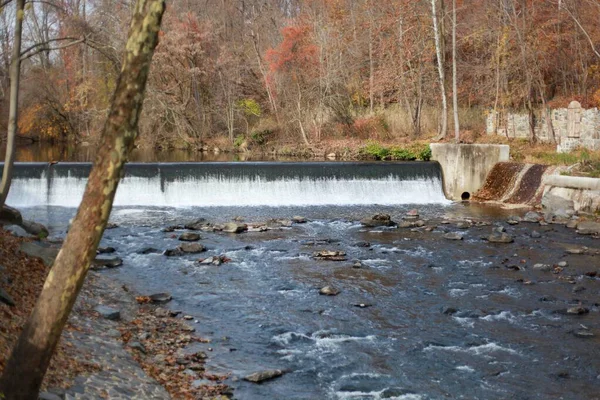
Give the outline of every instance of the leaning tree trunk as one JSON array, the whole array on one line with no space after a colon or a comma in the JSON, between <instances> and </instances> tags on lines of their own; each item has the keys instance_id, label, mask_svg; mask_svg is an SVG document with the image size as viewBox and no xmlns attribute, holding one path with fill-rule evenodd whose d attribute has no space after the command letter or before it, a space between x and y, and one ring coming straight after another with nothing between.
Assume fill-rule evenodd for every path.
<instances>
[{"instance_id":1,"label":"leaning tree trunk","mask_svg":"<svg viewBox=\"0 0 600 400\"><path fill-rule=\"evenodd\" d=\"M16 5L16 14L12 56L9 75L10 79L9 112L9 118L7 130L7 140L5 160L0 188L0 210L4 205L10 188L12 177L12 172L15 156L15 142L17 130L18 114L18 96L20 76L22 29L24 14L24 10L25 0L17 0Z\"/></svg>"},{"instance_id":2,"label":"leaning tree trunk","mask_svg":"<svg viewBox=\"0 0 600 400\"><path fill-rule=\"evenodd\" d=\"M146 82L153 53L157 44L162 16L165 9L165 0L137 0L130 29L123 66L106 123L103 130L102 141L78 212L46 281L32 313L12 353L0 382L0 391L8 400L36 400L39 389L62 330L79 292L107 223L116 191L124 166L137 134L137 126L142 107Z\"/></svg>"}]
</instances>

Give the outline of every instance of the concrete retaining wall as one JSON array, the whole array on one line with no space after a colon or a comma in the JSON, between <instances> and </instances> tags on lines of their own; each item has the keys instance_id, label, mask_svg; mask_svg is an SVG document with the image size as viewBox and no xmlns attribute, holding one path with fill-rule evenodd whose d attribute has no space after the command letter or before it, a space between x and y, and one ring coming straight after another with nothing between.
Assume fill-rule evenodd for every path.
<instances>
[{"instance_id":1,"label":"concrete retaining wall","mask_svg":"<svg viewBox=\"0 0 600 400\"><path fill-rule=\"evenodd\" d=\"M600 179L592 178L555 175L548 175L544 181L544 195L542 199L542 204L546 212L570 212L570 210L580 213L595 213L600 212Z\"/></svg>"},{"instance_id":2,"label":"concrete retaining wall","mask_svg":"<svg viewBox=\"0 0 600 400\"><path fill-rule=\"evenodd\" d=\"M509 157L509 146L505 145L479 144L457 144L435 143L430 145L432 152L432 160L439 162L441 166L443 177L445 194L448 199L455 200L460 200L464 197L469 197L479 190L483 185L488 174L495 164L502 161L508 161Z\"/></svg>"}]
</instances>

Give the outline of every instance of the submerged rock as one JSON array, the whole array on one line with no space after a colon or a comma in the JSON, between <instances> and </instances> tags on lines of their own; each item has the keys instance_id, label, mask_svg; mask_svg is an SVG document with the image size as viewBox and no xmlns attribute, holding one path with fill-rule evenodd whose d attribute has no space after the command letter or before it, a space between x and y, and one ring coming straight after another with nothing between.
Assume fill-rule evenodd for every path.
<instances>
[{"instance_id":1,"label":"submerged rock","mask_svg":"<svg viewBox=\"0 0 600 400\"><path fill-rule=\"evenodd\" d=\"M542 236L539 232L534 230L535 231L532 231L530 235L532 239L533 238L541 238Z\"/></svg>"},{"instance_id":2,"label":"submerged rock","mask_svg":"<svg viewBox=\"0 0 600 400\"><path fill-rule=\"evenodd\" d=\"M145 248L143 248L139 250L136 251L136 254L139 254L144 255L149 254L160 253L161 251L155 248L149 247Z\"/></svg>"},{"instance_id":3,"label":"submerged rock","mask_svg":"<svg viewBox=\"0 0 600 400\"><path fill-rule=\"evenodd\" d=\"M463 234L459 232L449 232L445 234L444 235L443 237L448 240L463 240Z\"/></svg>"},{"instance_id":4,"label":"submerged rock","mask_svg":"<svg viewBox=\"0 0 600 400\"><path fill-rule=\"evenodd\" d=\"M244 377L243 379L250 382L255 383L259 383L282 376L284 373L284 371L277 369L272 370L266 370L253 373Z\"/></svg>"},{"instance_id":5,"label":"submerged rock","mask_svg":"<svg viewBox=\"0 0 600 400\"><path fill-rule=\"evenodd\" d=\"M503 232L504 233L493 233L487 237L487 240L492 243L511 243L514 241L513 237Z\"/></svg>"}]
</instances>

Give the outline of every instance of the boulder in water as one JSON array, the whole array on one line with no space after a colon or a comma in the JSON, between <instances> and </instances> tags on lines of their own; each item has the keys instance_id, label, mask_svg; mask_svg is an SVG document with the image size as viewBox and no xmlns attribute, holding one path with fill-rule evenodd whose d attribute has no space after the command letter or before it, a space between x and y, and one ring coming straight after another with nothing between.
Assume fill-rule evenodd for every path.
<instances>
[{"instance_id":1,"label":"boulder in water","mask_svg":"<svg viewBox=\"0 0 600 400\"><path fill-rule=\"evenodd\" d=\"M163 304L168 302L172 300L172 296L168 293L156 293L149 296L149 297L152 302L152 303L159 304Z\"/></svg>"},{"instance_id":2,"label":"boulder in water","mask_svg":"<svg viewBox=\"0 0 600 400\"><path fill-rule=\"evenodd\" d=\"M28 233L39 238L44 238L48 237L49 233L48 229L43 225L39 223L32 221L27 220L23 220L20 226Z\"/></svg>"},{"instance_id":3,"label":"boulder in water","mask_svg":"<svg viewBox=\"0 0 600 400\"><path fill-rule=\"evenodd\" d=\"M31 242L22 242L20 245L19 250L25 253L30 256L40 258L46 266L51 266L53 263L60 250L59 248L45 246Z\"/></svg>"},{"instance_id":4,"label":"boulder in water","mask_svg":"<svg viewBox=\"0 0 600 400\"><path fill-rule=\"evenodd\" d=\"M200 235L194 232L185 232L179 236L178 240L182 241L186 241L191 242L200 240Z\"/></svg>"},{"instance_id":5,"label":"boulder in water","mask_svg":"<svg viewBox=\"0 0 600 400\"><path fill-rule=\"evenodd\" d=\"M533 211L530 211L526 213L522 220L525 222L533 223L537 223L542 220L542 216L538 213Z\"/></svg>"},{"instance_id":6,"label":"boulder in water","mask_svg":"<svg viewBox=\"0 0 600 400\"><path fill-rule=\"evenodd\" d=\"M224 224L222 230L223 232L232 233L241 233L247 230L248 228L246 224L240 224L232 222L231 222Z\"/></svg>"},{"instance_id":7,"label":"boulder in water","mask_svg":"<svg viewBox=\"0 0 600 400\"><path fill-rule=\"evenodd\" d=\"M94 310L100 314L103 318L110 320L118 320L121 318L120 311L116 309L106 306L102 305L98 305Z\"/></svg>"},{"instance_id":8,"label":"boulder in water","mask_svg":"<svg viewBox=\"0 0 600 400\"><path fill-rule=\"evenodd\" d=\"M591 221L582 221L577 224L577 233L584 235L596 235L600 234L600 223Z\"/></svg>"},{"instance_id":9,"label":"boulder in water","mask_svg":"<svg viewBox=\"0 0 600 400\"><path fill-rule=\"evenodd\" d=\"M463 240L463 234L462 234L458 232L449 232L445 234L444 235L443 237L448 240Z\"/></svg>"},{"instance_id":10,"label":"boulder in water","mask_svg":"<svg viewBox=\"0 0 600 400\"><path fill-rule=\"evenodd\" d=\"M514 241L513 237L504 232L500 233L497 232L493 233L487 237L488 242L495 243L511 243Z\"/></svg>"},{"instance_id":11,"label":"boulder in water","mask_svg":"<svg viewBox=\"0 0 600 400\"><path fill-rule=\"evenodd\" d=\"M284 371L277 369L271 370L265 370L253 373L244 377L243 379L249 382L255 383L259 383L282 376L284 373Z\"/></svg>"},{"instance_id":12,"label":"boulder in water","mask_svg":"<svg viewBox=\"0 0 600 400\"><path fill-rule=\"evenodd\" d=\"M163 254L168 257L180 256L184 255L184 253L179 247L174 249L169 249L165 250Z\"/></svg>"},{"instance_id":13,"label":"boulder in water","mask_svg":"<svg viewBox=\"0 0 600 400\"><path fill-rule=\"evenodd\" d=\"M395 226L396 224L393 220L392 222L390 215L386 214L376 214L369 218L362 219L360 222L363 225L368 227L391 226Z\"/></svg>"},{"instance_id":14,"label":"boulder in water","mask_svg":"<svg viewBox=\"0 0 600 400\"><path fill-rule=\"evenodd\" d=\"M96 257L92 262L94 266L98 267L115 268L120 266L123 264L123 260L121 258L115 257Z\"/></svg>"},{"instance_id":15,"label":"boulder in water","mask_svg":"<svg viewBox=\"0 0 600 400\"><path fill-rule=\"evenodd\" d=\"M322 251L318 251L313 253L313 258L317 260L336 261L345 261L346 259L346 253L342 251L334 251L324 250Z\"/></svg>"},{"instance_id":16,"label":"boulder in water","mask_svg":"<svg viewBox=\"0 0 600 400\"><path fill-rule=\"evenodd\" d=\"M209 224L204 218L200 218L196 220L191 222L184 225L184 228L190 230L201 230Z\"/></svg>"},{"instance_id":17,"label":"boulder in water","mask_svg":"<svg viewBox=\"0 0 600 400\"><path fill-rule=\"evenodd\" d=\"M193 254L200 253L206 251L206 249L202 244L198 243L183 243L178 247L182 252L187 253Z\"/></svg>"},{"instance_id":18,"label":"boulder in water","mask_svg":"<svg viewBox=\"0 0 600 400\"><path fill-rule=\"evenodd\" d=\"M340 290L332 286L325 286L319 290L319 294L322 295L331 296L335 296L339 294L340 292Z\"/></svg>"},{"instance_id":19,"label":"boulder in water","mask_svg":"<svg viewBox=\"0 0 600 400\"><path fill-rule=\"evenodd\" d=\"M0 222L8 224L20 225L23 221L21 214L18 210L9 206L4 205L0 212Z\"/></svg>"},{"instance_id":20,"label":"boulder in water","mask_svg":"<svg viewBox=\"0 0 600 400\"><path fill-rule=\"evenodd\" d=\"M300 216L296 216L292 217L292 222L299 224L306 223L308 221L307 218Z\"/></svg>"}]
</instances>

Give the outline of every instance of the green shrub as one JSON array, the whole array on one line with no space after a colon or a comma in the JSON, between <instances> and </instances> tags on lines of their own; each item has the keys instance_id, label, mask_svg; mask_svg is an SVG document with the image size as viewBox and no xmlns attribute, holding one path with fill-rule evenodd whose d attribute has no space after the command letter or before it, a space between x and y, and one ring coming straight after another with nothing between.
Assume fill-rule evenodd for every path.
<instances>
[{"instance_id":1,"label":"green shrub","mask_svg":"<svg viewBox=\"0 0 600 400\"><path fill-rule=\"evenodd\" d=\"M262 145L266 143L268 139L268 137L274 132L268 129L263 129L265 130L260 130L252 132L250 136L252 142L258 145Z\"/></svg>"},{"instance_id":2,"label":"green shrub","mask_svg":"<svg viewBox=\"0 0 600 400\"><path fill-rule=\"evenodd\" d=\"M374 158L378 160L382 160L388 158L390 155L390 150L384 147L377 142L369 141L365 147L360 150L361 154Z\"/></svg>"},{"instance_id":3,"label":"green shrub","mask_svg":"<svg viewBox=\"0 0 600 400\"><path fill-rule=\"evenodd\" d=\"M391 149L391 157L393 160L410 161L416 160L417 158L416 154L411 150L406 148L401 148L395 147Z\"/></svg>"},{"instance_id":4,"label":"green shrub","mask_svg":"<svg viewBox=\"0 0 600 400\"><path fill-rule=\"evenodd\" d=\"M236 148L241 146L245 140L245 136L241 134L235 137L234 142L233 144Z\"/></svg>"}]
</instances>

